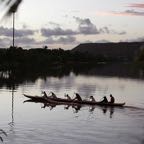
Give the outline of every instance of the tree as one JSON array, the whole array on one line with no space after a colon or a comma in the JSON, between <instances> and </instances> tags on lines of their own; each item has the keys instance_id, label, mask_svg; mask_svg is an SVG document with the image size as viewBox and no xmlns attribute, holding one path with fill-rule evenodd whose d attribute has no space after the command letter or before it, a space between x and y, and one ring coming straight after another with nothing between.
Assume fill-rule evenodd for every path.
<instances>
[{"instance_id":1,"label":"tree","mask_svg":"<svg viewBox=\"0 0 144 144\"><path fill-rule=\"evenodd\" d=\"M24 0L0 0L0 2L4 4L7 9L5 16L10 16L17 11L19 6L22 2Z\"/></svg>"}]
</instances>

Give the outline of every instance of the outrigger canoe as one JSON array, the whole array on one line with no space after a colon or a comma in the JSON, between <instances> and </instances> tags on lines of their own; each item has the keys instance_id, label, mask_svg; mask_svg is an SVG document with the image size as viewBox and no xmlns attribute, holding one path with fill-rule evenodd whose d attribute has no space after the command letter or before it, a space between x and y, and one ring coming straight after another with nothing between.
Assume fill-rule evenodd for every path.
<instances>
[{"instance_id":1,"label":"outrigger canoe","mask_svg":"<svg viewBox=\"0 0 144 144\"><path fill-rule=\"evenodd\" d=\"M40 96L33 96L24 94L24 96L34 101L41 102L47 102L47 101L44 97Z\"/></svg>"},{"instance_id":2,"label":"outrigger canoe","mask_svg":"<svg viewBox=\"0 0 144 144\"><path fill-rule=\"evenodd\" d=\"M61 98L56 97L58 98L47 97L37 96L32 96L24 94L24 96L34 101L48 103L64 104L74 104L89 105L93 105L108 106L121 107L125 105L125 103L106 103L96 102L84 100L83 101L73 100L72 100Z\"/></svg>"}]
</instances>

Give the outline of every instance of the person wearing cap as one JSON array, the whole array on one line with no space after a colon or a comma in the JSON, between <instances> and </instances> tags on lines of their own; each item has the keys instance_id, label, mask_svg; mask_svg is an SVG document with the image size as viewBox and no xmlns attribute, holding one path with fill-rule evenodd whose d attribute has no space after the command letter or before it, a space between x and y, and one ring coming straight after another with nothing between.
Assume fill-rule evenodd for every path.
<instances>
[{"instance_id":1,"label":"person wearing cap","mask_svg":"<svg viewBox=\"0 0 144 144\"><path fill-rule=\"evenodd\" d=\"M110 95L110 102L108 103L114 103L115 101L115 99L112 95L111 93Z\"/></svg>"}]
</instances>

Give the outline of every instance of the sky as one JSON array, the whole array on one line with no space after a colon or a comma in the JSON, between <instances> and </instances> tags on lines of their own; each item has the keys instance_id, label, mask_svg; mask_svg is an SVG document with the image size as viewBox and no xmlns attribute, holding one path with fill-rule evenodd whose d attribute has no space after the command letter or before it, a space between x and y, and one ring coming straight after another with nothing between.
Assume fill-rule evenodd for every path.
<instances>
[{"instance_id":1,"label":"sky","mask_svg":"<svg viewBox=\"0 0 144 144\"><path fill-rule=\"evenodd\" d=\"M23 1L15 15L15 45L19 47L28 48L42 48L47 45L51 49L55 48L70 49L74 48L81 43L93 43L97 42L101 43L110 42L123 42L144 41L144 0L70 0L23 0ZM4 8L0 5L0 48L8 48L12 43L12 17L7 18L3 18Z\"/></svg>"}]
</instances>

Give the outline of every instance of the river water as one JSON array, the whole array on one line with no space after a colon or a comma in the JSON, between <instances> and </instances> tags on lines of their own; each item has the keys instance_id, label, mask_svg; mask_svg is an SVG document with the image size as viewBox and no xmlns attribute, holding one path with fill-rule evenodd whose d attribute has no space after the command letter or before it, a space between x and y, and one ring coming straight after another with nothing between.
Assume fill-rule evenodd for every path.
<instances>
[{"instance_id":1,"label":"river water","mask_svg":"<svg viewBox=\"0 0 144 144\"><path fill-rule=\"evenodd\" d=\"M62 77L54 76L38 77L32 80L26 80L16 85L10 86L7 84L1 84L0 89L0 143L11 144L73 144L143 144L144 142L144 80L140 78L128 78L124 77L112 76L89 75L83 74L76 74L71 71L68 75L60 76ZM65 92L74 98L74 92L78 92L82 97L83 99L87 99L90 95L94 96L96 100L100 100L105 95L109 100L109 94L113 94L117 102L126 102L126 106L122 108L115 108L95 106L95 107L86 106L80 107L68 107L63 105L51 106L45 106L41 103L23 102L28 99L24 97L23 94L40 95L44 89L48 95L52 90L58 97L64 97Z\"/></svg>"}]
</instances>

